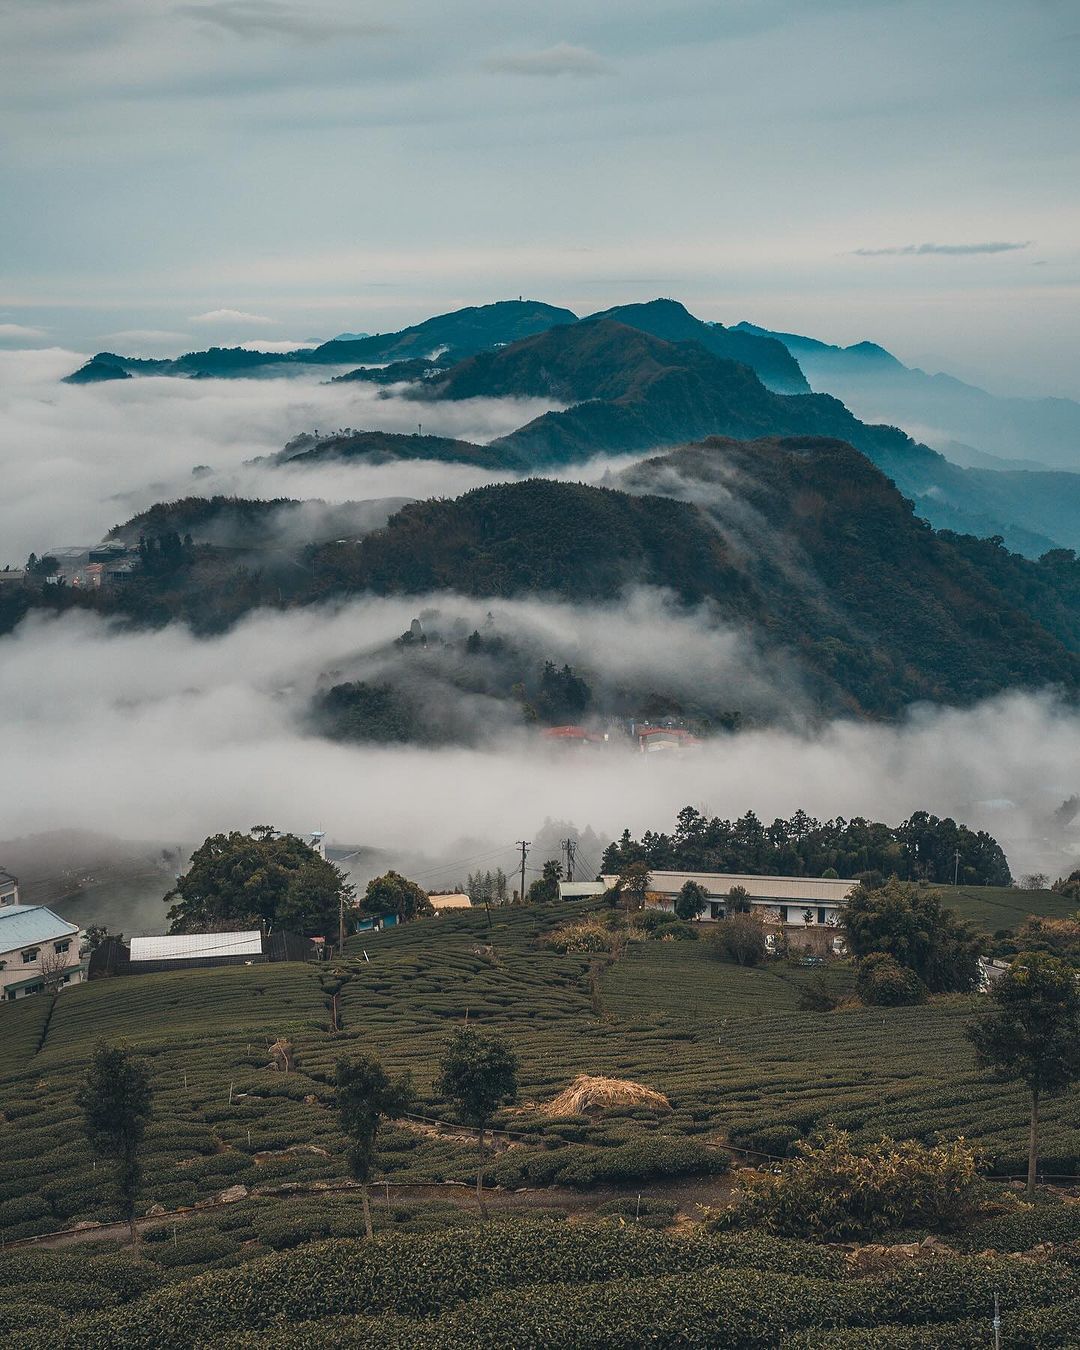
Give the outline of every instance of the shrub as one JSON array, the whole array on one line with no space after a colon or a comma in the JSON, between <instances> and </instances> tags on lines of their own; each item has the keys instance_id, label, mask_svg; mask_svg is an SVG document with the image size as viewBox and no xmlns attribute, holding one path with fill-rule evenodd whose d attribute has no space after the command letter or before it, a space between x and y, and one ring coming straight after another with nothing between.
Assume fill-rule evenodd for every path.
<instances>
[{"instance_id":1,"label":"shrub","mask_svg":"<svg viewBox=\"0 0 1080 1350\"><path fill-rule=\"evenodd\" d=\"M595 920L582 920L563 925L551 932L547 938L547 946L561 954L580 954L599 953L609 951L612 945L612 933L606 926Z\"/></svg>"},{"instance_id":2,"label":"shrub","mask_svg":"<svg viewBox=\"0 0 1080 1350\"><path fill-rule=\"evenodd\" d=\"M797 1126L782 1124L731 1130L730 1141L736 1147L773 1157L785 1158L792 1154L800 1137L800 1132Z\"/></svg>"},{"instance_id":3,"label":"shrub","mask_svg":"<svg viewBox=\"0 0 1080 1350\"><path fill-rule=\"evenodd\" d=\"M922 1003L927 997L927 988L915 971L902 965L887 953L879 952L863 958L858 964L856 987L858 995L863 1003L876 1006L904 1006Z\"/></svg>"},{"instance_id":4,"label":"shrub","mask_svg":"<svg viewBox=\"0 0 1080 1350\"><path fill-rule=\"evenodd\" d=\"M233 1253L235 1249L235 1242L226 1235L209 1231L182 1236L159 1245L152 1255L155 1262L164 1269L209 1264Z\"/></svg>"},{"instance_id":5,"label":"shrub","mask_svg":"<svg viewBox=\"0 0 1080 1350\"><path fill-rule=\"evenodd\" d=\"M991 1249L1001 1252L1024 1252L1042 1243L1066 1244L1080 1242L1080 1204L1050 1202L1036 1205L1019 1204L1010 1212L997 1215L974 1225L963 1234L963 1245L970 1250L977 1251Z\"/></svg>"},{"instance_id":6,"label":"shrub","mask_svg":"<svg viewBox=\"0 0 1080 1350\"><path fill-rule=\"evenodd\" d=\"M711 954L723 958L729 958L744 966L757 965L766 955L766 924L758 914L736 912L729 915L717 924L708 937Z\"/></svg>"},{"instance_id":7,"label":"shrub","mask_svg":"<svg viewBox=\"0 0 1080 1350\"><path fill-rule=\"evenodd\" d=\"M798 1156L782 1165L776 1174L751 1174L741 1178L742 1190L733 1208L721 1220L734 1226L759 1227L778 1235L839 1240L872 1236L897 1227L949 1228L968 1218L976 1176L976 1157L962 1140L930 1148L913 1141L899 1142L885 1139L857 1150L848 1134L831 1128L813 1141L798 1144Z\"/></svg>"},{"instance_id":8,"label":"shrub","mask_svg":"<svg viewBox=\"0 0 1080 1350\"><path fill-rule=\"evenodd\" d=\"M662 941L695 941L699 939L699 931L689 923L680 921L662 927L657 935Z\"/></svg>"}]
</instances>

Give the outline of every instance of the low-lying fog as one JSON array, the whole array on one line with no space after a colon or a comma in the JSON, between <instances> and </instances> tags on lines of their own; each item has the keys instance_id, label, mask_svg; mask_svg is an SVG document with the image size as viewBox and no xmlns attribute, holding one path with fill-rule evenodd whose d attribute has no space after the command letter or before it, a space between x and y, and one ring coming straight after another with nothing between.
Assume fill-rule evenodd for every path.
<instances>
[{"instance_id":1,"label":"low-lying fog","mask_svg":"<svg viewBox=\"0 0 1080 1350\"><path fill-rule=\"evenodd\" d=\"M70 386L60 381L85 361L85 354L55 350L0 352L0 566L21 564L31 550L96 542L109 528L155 502L190 495L228 495L365 500L378 497L454 496L498 477L466 466L421 462L376 466L332 465L291 470L244 462L279 451L298 432L346 427L413 433L422 420L425 432L481 442L503 435L554 406L542 400L480 399L424 406L363 383L327 384L331 370L289 379L216 380L142 377L96 385ZM213 472L192 477L195 466L208 466Z\"/></svg>"},{"instance_id":2,"label":"low-lying fog","mask_svg":"<svg viewBox=\"0 0 1080 1350\"><path fill-rule=\"evenodd\" d=\"M726 816L752 808L767 819L803 808L820 817L862 814L894 822L919 807L990 829L1005 845L1015 873L1063 867L1073 856L1071 841L1056 836L1050 814L1076 787L1080 747L1080 718L1045 697L1007 696L966 711L925 710L892 727L840 721L825 726L749 731L719 738L686 757L645 756L611 746L588 752L540 745L522 732L505 734L487 749L345 746L317 739L305 728L303 710L320 674L403 630L421 602L380 601L324 610L255 615L224 636L197 640L178 626L151 633L122 633L86 613L26 623L4 643L0 672L0 743L3 747L5 835L59 826L105 830L125 838L196 840L210 832L266 821L299 831L322 827L333 840L452 860L532 836L546 815L591 826L606 840L623 829L669 828L677 809L690 802ZM546 627L553 649L572 650L593 629L596 660L627 671L667 660L679 663L685 680L735 679L740 666L765 689L768 672L753 671L754 654L732 634L706 632L695 622L647 612L640 597L635 622L555 605L500 606L500 619Z\"/></svg>"},{"instance_id":3,"label":"low-lying fog","mask_svg":"<svg viewBox=\"0 0 1080 1350\"><path fill-rule=\"evenodd\" d=\"M1047 696L1005 697L968 711L922 710L896 726L810 722L796 682L742 634L714 629L700 616L677 616L657 596L638 593L607 609L523 602L498 604L499 621L557 659L607 674L722 694L733 707L768 712L780 726L724 736L686 757L642 756L614 746L588 753L542 746L513 724L507 707L491 708L495 739L484 749L343 746L314 737L304 719L312 691L327 671L360 672L428 601L359 601L341 608L254 615L227 635L199 641L180 628L128 634L85 613L29 621L0 644L0 793L6 837L60 827L102 830L126 839L197 841L210 832L268 822L300 832L320 827L341 844L377 845L392 857L444 861L426 880L457 881L478 853L510 870L514 839L535 838L546 817L592 828L603 841L623 830L666 829L687 802L724 816L752 809L767 820L803 807L817 817L864 815L895 822L916 808L953 815L1002 839L1015 875L1034 869L1055 873L1072 865L1080 846L1051 823L1053 810L1078 787L1080 719ZM113 524L158 500L218 492L347 500L457 494L493 477L462 466L421 463L285 471L243 462L276 451L298 431L345 426L411 431L422 415L425 431L482 441L504 433L544 410L544 404L489 399L422 408L360 384L325 386L308 380L190 381L149 377L83 388L58 382L83 360L76 352L0 353L0 563L20 564L31 549L95 541ZM455 611L479 623L489 606L455 599ZM610 462L588 465L587 477L598 479ZM213 473L192 478L194 465L209 465Z\"/></svg>"}]
</instances>

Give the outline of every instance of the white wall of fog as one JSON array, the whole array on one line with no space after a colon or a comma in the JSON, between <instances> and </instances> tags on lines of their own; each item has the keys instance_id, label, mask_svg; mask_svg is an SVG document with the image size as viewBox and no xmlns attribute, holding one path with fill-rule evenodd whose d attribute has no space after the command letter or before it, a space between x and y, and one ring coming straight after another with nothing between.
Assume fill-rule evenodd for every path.
<instances>
[{"instance_id":1,"label":"white wall of fog","mask_svg":"<svg viewBox=\"0 0 1080 1350\"><path fill-rule=\"evenodd\" d=\"M498 477L464 466L423 462L378 466L340 465L284 470L243 462L278 451L297 432L344 427L412 433L422 420L425 432L484 442L510 431L553 406L540 400L484 399L422 406L363 384L331 385L318 382L329 376L255 380L192 380L149 376L91 386L68 386L59 382L85 360L85 354L51 349L0 352L0 566L21 564L32 549L96 542L109 528L155 502L187 495L227 494L362 500L377 497L455 495ZM213 473L192 478L195 465L209 465Z\"/></svg>"},{"instance_id":2,"label":"white wall of fog","mask_svg":"<svg viewBox=\"0 0 1080 1350\"><path fill-rule=\"evenodd\" d=\"M892 727L842 721L811 729L751 731L715 739L696 755L672 760L613 750L585 754L541 747L518 734L486 750L360 747L334 745L307 734L299 716L320 672L400 632L422 602L377 602L324 610L255 615L222 637L199 641L177 626L154 633L124 633L85 613L28 622L6 641L0 669L0 801L9 837L58 826L98 829L129 838L197 839L210 832L268 821L298 830L318 825L339 841L451 860L531 836L545 816L573 821L605 838L630 829L669 828L678 807L691 802L714 814L737 815L751 807L767 820L802 807L819 817L863 815L894 821L921 807L991 830L1005 845L1015 872L1064 869L1080 845L1051 826L1051 812L1076 787L1080 760L1080 717L1046 697L1005 696L968 711L926 710ZM505 608L507 624L541 625L569 647L594 630L596 653L612 667L629 671L647 660L681 669L685 680L735 678L755 658L739 638L665 615L657 598L637 597L626 616L529 604Z\"/></svg>"}]
</instances>

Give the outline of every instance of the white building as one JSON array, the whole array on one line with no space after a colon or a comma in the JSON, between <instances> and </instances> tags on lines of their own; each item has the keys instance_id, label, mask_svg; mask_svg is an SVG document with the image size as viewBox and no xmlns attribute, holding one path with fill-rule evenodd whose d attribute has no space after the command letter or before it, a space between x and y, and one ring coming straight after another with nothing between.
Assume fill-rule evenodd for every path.
<instances>
[{"instance_id":1,"label":"white building","mask_svg":"<svg viewBox=\"0 0 1080 1350\"><path fill-rule=\"evenodd\" d=\"M607 888L606 882L586 881L569 882L564 881L559 883L559 889L560 899L569 901L590 899L601 896Z\"/></svg>"},{"instance_id":2,"label":"white building","mask_svg":"<svg viewBox=\"0 0 1080 1350\"><path fill-rule=\"evenodd\" d=\"M16 877L0 868L0 907L19 904L19 896L18 881Z\"/></svg>"},{"instance_id":3,"label":"white building","mask_svg":"<svg viewBox=\"0 0 1080 1350\"><path fill-rule=\"evenodd\" d=\"M259 929L236 932L220 932L133 937L130 941L130 958L129 973L192 966L260 963L265 959L263 935Z\"/></svg>"},{"instance_id":4,"label":"white building","mask_svg":"<svg viewBox=\"0 0 1080 1350\"><path fill-rule=\"evenodd\" d=\"M747 893L753 910L790 927L837 924L841 905L857 882L850 879L840 879L687 872L655 870L650 873L648 891L654 906L673 911L676 897L686 882L694 881L707 892L707 905L700 918L707 921L722 919L726 915L728 898L733 888L740 887ZM617 875L603 878L606 884L615 885Z\"/></svg>"},{"instance_id":5,"label":"white building","mask_svg":"<svg viewBox=\"0 0 1080 1350\"><path fill-rule=\"evenodd\" d=\"M15 903L0 905L0 998L9 1001L43 991L47 986L58 988L83 981L86 969L80 957L81 932L78 925L64 920L43 906L26 906Z\"/></svg>"}]
</instances>

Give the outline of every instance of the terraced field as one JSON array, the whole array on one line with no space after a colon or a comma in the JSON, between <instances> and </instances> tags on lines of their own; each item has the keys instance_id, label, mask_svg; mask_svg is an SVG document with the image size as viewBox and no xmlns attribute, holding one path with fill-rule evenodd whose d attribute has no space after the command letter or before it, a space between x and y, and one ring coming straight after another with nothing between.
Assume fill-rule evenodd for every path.
<instances>
[{"instance_id":1,"label":"terraced field","mask_svg":"<svg viewBox=\"0 0 1080 1350\"><path fill-rule=\"evenodd\" d=\"M66 991L51 1005L42 997L0 1008L0 1236L9 1239L112 1216L82 1137L72 1098L98 1039L125 1040L149 1057L157 1108L147 1141L145 1204L190 1205L231 1185L343 1178L343 1144L327 1102L334 1058L360 1048L375 1050L394 1070L411 1070L426 1114L449 1116L431 1086L443 1036L461 1018L505 1029L521 1055L523 1102L542 1103L579 1071L634 1078L667 1093L676 1109L669 1117L612 1116L600 1122L552 1122L525 1108L503 1121L535 1143L501 1156L493 1174L506 1185L571 1179L580 1186L606 1174L597 1157L646 1172L667 1155L696 1167L689 1141L726 1136L770 1152L782 1151L796 1135L827 1119L867 1133L964 1134L984 1147L1002 1170L1017 1171L1025 1139L1023 1097L975 1074L961 1031L972 1001L948 998L915 1009L799 1012L799 992L813 973L784 964L749 971L709 959L702 943L632 943L622 959L593 981L586 958L549 952L540 938L562 912L531 907L494 913L491 952L483 913L446 916L353 941L342 973L304 965L238 967L102 980ZM404 1181L469 1179L473 1154L465 1142L393 1127L382 1135L378 1174ZM1074 1168L1080 1149L1074 1101L1047 1102L1044 1124L1047 1171ZM297 1065L289 1074L269 1072L267 1046L282 1035L294 1043ZM841 993L850 973L838 966L828 974ZM332 1032L331 1001L336 994L340 1032Z\"/></svg>"},{"instance_id":2,"label":"terraced field","mask_svg":"<svg viewBox=\"0 0 1080 1350\"><path fill-rule=\"evenodd\" d=\"M1077 904L1049 890L1028 890L1020 888L990 887L964 887L943 887L946 904L964 918L969 920L981 931L992 933L1001 929L1014 929L1029 915L1035 914L1050 918L1068 917L1076 912Z\"/></svg>"}]
</instances>

